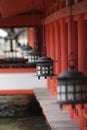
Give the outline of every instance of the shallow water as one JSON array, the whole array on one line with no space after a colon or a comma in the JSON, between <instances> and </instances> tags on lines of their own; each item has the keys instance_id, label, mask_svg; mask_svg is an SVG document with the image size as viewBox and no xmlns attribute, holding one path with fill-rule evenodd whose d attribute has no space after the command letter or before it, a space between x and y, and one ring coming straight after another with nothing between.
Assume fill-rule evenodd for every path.
<instances>
[{"instance_id":1,"label":"shallow water","mask_svg":"<svg viewBox=\"0 0 87 130\"><path fill-rule=\"evenodd\" d=\"M40 105L36 99L34 95L3 95L1 96L0 97L0 130L51 130L50 126L49 125L46 121L46 119L44 115L43 116L42 107L41 109Z\"/></svg>"},{"instance_id":2,"label":"shallow water","mask_svg":"<svg viewBox=\"0 0 87 130\"><path fill-rule=\"evenodd\" d=\"M45 118L42 116L32 116L30 117L26 117L14 119L8 119L10 118L6 119L0 119L0 130L51 130L49 126L46 122Z\"/></svg>"}]
</instances>

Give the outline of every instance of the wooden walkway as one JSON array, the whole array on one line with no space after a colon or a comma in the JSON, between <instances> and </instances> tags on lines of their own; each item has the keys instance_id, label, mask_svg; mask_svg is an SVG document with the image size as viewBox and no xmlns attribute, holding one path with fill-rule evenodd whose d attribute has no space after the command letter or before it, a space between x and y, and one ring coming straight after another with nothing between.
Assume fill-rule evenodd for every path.
<instances>
[{"instance_id":1,"label":"wooden walkway","mask_svg":"<svg viewBox=\"0 0 87 130\"><path fill-rule=\"evenodd\" d=\"M65 110L61 110L55 99L46 88L40 88L36 89L35 87L34 91L36 98L39 102L43 110L48 121L50 126L51 126L52 130L79 130L79 128L75 121L74 120L69 118L68 116L68 112Z\"/></svg>"}]
</instances>

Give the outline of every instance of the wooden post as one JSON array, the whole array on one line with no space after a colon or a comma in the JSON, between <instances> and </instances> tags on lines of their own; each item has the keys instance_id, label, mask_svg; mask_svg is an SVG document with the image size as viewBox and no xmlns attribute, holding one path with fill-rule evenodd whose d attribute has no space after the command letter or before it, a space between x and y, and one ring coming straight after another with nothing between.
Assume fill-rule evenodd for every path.
<instances>
[{"instance_id":1,"label":"wooden post","mask_svg":"<svg viewBox=\"0 0 87 130\"><path fill-rule=\"evenodd\" d=\"M61 21L60 19L60 32L61 36L60 34L61 48L61 71L66 71L68 68L68 35L67 26L63 18Z\"/></svg>"},{"instance_id":2,"label":"wooden post","mask_svg":"<svg viewBox=\"0 0 87 130\"><path fill-rule=\"evenodd\" d=\"M30 45L33 49L34 47L34 43L36 35L36 32L34 28L30 28L28 31L28 41L29 47Z\"/></svg>"},{"instance_id":3,"label":"wooden post","mask_svg":"<svg viewBox=\"0 0 87 130\"><path fill-rule=\"evenodd\" d=\"M86 36L87 38L86 27L86 23L82 16L80 15L79 14L78 21L78 67L79 71L80 71L86 75L87 77L87 41L86 38L87 40Z\"/></svg>"}]
</instances>

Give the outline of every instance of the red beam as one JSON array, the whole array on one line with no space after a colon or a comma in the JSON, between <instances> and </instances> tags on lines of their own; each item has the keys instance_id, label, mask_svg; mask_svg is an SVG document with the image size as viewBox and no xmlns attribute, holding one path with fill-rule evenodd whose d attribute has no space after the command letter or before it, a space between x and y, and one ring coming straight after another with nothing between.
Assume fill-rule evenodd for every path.
<instances>
[{"instance_id":1,"label":"red beam","mask_svg":"<svg viewBox=\"0 0 87 130\"><path fill-rule=\"evenodd\" d=\"M24 15L20 15L11 17L5 18L0 17L0 26L10 26L8 27L13 26L32 26L33 22L33 19L31 15L26 14ZM38 26L36 25L41 25L41 15L36 15L34 16L35 18L35 25Z\"/></svg>"},{"instance_id":2,"label":"red beam","mask_svg":"<svg viewBox=\"0 0 87 130\"><path fill-rule=\"evenodd\" d=\"M30 90L0 90L0 95L5 94L33 94L34 92L32 89Z\"/></svg>"}]
</instances>

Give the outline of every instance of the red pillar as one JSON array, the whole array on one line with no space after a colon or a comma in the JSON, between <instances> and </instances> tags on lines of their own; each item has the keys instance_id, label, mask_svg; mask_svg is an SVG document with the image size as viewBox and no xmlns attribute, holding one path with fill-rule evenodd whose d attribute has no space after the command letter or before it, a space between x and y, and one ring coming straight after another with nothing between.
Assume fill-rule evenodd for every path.
<instances>
[{"instance_id":1,"label":"red pillar","mask_svg":"<svg viewBox=\"0 0 87 130\"><path fill-rule=\"evenodd\" d=\"M59 25L58 21L55 21L54 25L55 33L55 60L57 60L59 61L55 63L56 65L56 72L55 70L56 74L59 74L61 71L61 51L60 38L60 23Z\"/></svg>"},{"instance_id":2,"label":"red pillar","mask_svg":"<svg viewBox=\"0 0 87 130\"><path fill-rule=\"evenodd\" d=\"M87 38L86 26L86 22L81 15L80 17L79 15L78 20L78 67L79 71L83 72L87 77L87 42L86 38Z\"/></svg>"},{"instance_id":3,"label":"red pillar","mask_svg":"<svg viewBox=\"0 0 87 130\"><path fill-rule=\"evenodd\" d=\"M75 59L75 67L76 67L76 69L78 69L78 33L77 32L78 30L77 30L77 22L76 21L72 21L72 25L70 26L70 20L68 20L68 56L70 58L70 51L73 51L74 54L74 59ZM70 32L72 27L72 32ZM70 50L72 45L72 50ZM73 26L71 27L71 26Z\"/></svg>"},{"instance_id":4,"label":"red pillar","mask_svg":"<svg viewBox=\"0 0 87 130\"><path fill-rule=\"evenodd\" d=\"M58 60L58 62L55 62L54 66L55 64L55 74L57 74L58 75L61 71L61 55L60 42L60 25L57 20L56 22L55 20L54 25L54 30L55 34L54 32L55 36L54 34L55 44L54 42L55 46L55 60ZM57 96L57 86L58 82L56 78L55 79L54 83L55 93L56 98Z\"/></svg>"},{"instance_id":5,"label":"red pillar","mask_svg":"<svg viewBox=\"0 0 87 130\"><path fill-rule=\"evenodd\" d=\"M75 59L75 67L76 67L76 70L78 68L78 37L77 36L78 36L78 33L77 33L77 22L76 21L72 21L72 23L70 23L70 18L69 18L67 23L68 23L68 58L70 58L70 52L73 51L74 54L74 59ZM74 115L74 110L72 109L71 105L67 105L66 108L68 109L69 112L69 116L70 118L73 118L73 115ZM71 50L71 49L73 49ZM73 19L72 19L73 20ZM72 32L71 32L72 31ZM69 63L68 64L69 64ZM69 65L68 65L69 66Z\"/></svg>"},{"instance_id":6,"label":"red pillar","mask_svg":"<svg viewBox=\"0 0 87 130\"><path fill-rule=\"evenodd\" d=\"M48 23L46 26L46 41L47 53L48 58L50 55L50 27ZM50 79L51 78L47 77L47 87L50 91L51 86Z\"/></svg>"},{"instance_id":7,"label":"red pillar","mask_svg":"<svg viewBox=\"0 0 87 130\"><path fill-rule=\"evenodd\" d=\"M60 27L61 37L60 35L61 41L61 71L66 71L68 68L68 35L67 37L68 33L66 32L68 32L67 28L67 24L65 22L63 18L61 21L60 19Z\"/></svg>"},{"instance_id":8,"label":"red pillar","mask_svg":"<svg viewBox=\"0 0 87 130\"><path fill-rule=\"evenodd\" d=\"M78 32L77 28L78 30L77 26L77 22L75 21L73 21L72 26L72 41L73 49L75 60L75 66L78 71L78 35L77 30Z\"/></svg>"},{"instance_id":9,"label":"red pillar","mask_svg":"<svg viewBox=\"0 0 87 130\"><path fill-rule=\"evenodd\" d=\"M50 44L49 42L50 46L50 56L54 61L55 57L55 39L54 34L55 36L54 32L55 34L54 29L53 23L50 23ZM50 79L51 93L53 95L55 95L55 85L56 87L55 81L56 83L55 79ZM54 67L54 69L55 69L55 68Z\"/></svg>"},{"instance_id":10,"label":"red pillar","mask_svg":"<svg viewBox=\"0 0 87 130\"><path fill-rule=\"evenodd\" d=\"M84 120L85 122L84 113L84 109L80 107L79 110L79 122L80 130L84 130Z\"/></svg>"},{"instance_id":11,"label":"red pillar","mask_svg":"<svg viewBox=\"0 0 87 130\"><path fill-rule=\"evenodd\" d=\"M46 27L46 44L47 52L47 56L51 55L50 54L50 37L49 32L50 32L49 28L49 24L47 24Z\"/></svg>"},{"instance_id":12,"label":"red pillar","mask_svg":"<svg viewBox=\"0 0 87 130\"><path fill-rule=\"evenodd\" d=\"M50 35L50 44L49 42L50 46L50 57L53 59L55 59L55 43L54 45L55 41L54 36L53 23L50 23L50 33L49 31Z\"/></svg>"},{"instance_id":13,"label":"red pillar","mask_svg":"<svg viewBox=\"0 0 87 130\"><path fill-rule=\"evenodd\" d=\"M29 47L30 45L33 49L34 47L34 41L36 37L36 32L34 28L30 28L28 32L28 41Z\"/></svg>"}]
</instances>

